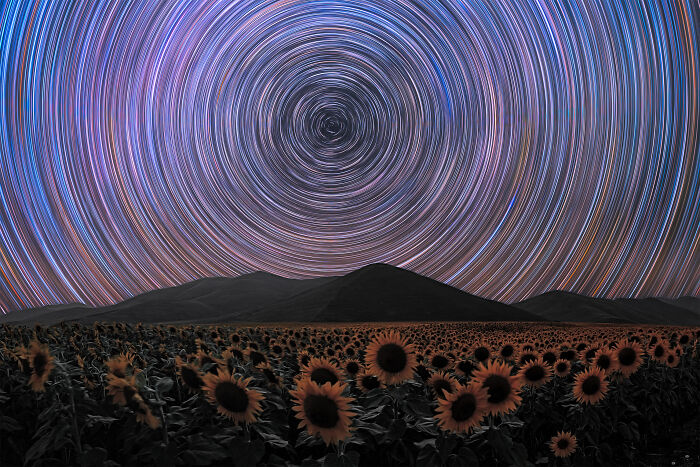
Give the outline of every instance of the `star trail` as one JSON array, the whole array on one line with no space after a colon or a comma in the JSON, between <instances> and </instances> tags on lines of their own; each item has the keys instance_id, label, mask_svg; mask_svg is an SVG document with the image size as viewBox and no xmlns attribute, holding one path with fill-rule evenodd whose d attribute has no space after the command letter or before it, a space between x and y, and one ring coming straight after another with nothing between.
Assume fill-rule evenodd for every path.
<instances>
[{"instance_id":1,"label":"star trail","mask_svg":"<svg viewBox=\"0 0 700 467\"><path fill-rule=\"evenodd\" d=\"M508 302L556 288L603 297L700 294L700 157L699 153L700 7L698 1L559 0L290 1L5 1L0 6L0 307L4 311L63 302L108 304L144 291L210 276L232 276L257 270L298 278L344 273L372 262L385 262L415 271L479 295Z\"/></svg>"}]
</instances>

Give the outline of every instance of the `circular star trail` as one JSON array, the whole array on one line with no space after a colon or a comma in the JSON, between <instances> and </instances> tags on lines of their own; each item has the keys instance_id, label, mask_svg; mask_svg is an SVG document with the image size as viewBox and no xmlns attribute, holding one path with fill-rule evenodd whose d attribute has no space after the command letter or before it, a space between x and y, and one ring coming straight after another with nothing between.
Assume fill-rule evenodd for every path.
<instances>
[{"instance_id":1,"label":"circular star trail","mask_svg":"<svg viewBox=\"0 0 700 467\"><path fill-rule=\"evenodd\" d=\"M489 298L512 302L550 289L564 289L600 297L700 294L700 163L699 158L700 8L696 0L629 2L623 0L474 2L465 0L379 1L240 1L38 2L8 0L0 5L0 306L4 311L59 302L111 303L143 291L204 277L264 270L290 278L344 273L372 262L390 262Z\"/></svg>"}]
</instances>

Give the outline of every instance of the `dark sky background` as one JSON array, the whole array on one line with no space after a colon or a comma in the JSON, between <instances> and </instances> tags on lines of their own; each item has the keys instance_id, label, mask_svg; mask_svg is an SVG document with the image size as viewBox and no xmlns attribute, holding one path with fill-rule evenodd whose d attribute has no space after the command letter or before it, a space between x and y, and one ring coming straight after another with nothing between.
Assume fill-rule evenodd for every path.
<instances>
[{"instance_id":1,"label":"dark sky background","mask_svg":"<svg viewBox=\"0 0 700 467\"><path fill-rule=\"evenodd\" d=\"M59 302L111 303L140 292L208 276L234 276L259 269L294 278L341 274L372 262L385 262L416 271L485 297L511 302L555 288L604 297L700 294L700 159L699 154L700 14L697 0L630 2L626 0L506 1L202 1L76 2L6 1L0 8L0 307L4 311Z\"/></svg>"}]
</instances>

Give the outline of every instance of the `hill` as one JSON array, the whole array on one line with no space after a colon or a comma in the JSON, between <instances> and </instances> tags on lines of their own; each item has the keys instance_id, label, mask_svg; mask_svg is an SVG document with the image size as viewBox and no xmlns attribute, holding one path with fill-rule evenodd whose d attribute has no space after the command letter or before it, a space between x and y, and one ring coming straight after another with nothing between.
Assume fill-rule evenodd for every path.
<instances>
[{"instance_id":1,"label":"hill","mask_svg":"<svg viewBox=\"0 0 700 467\"><path fill-rule=\"evenodd\" d=\"M342 276L301 280L289 279L263 272L252 273L233 278L220 277L203 279L178 286L148 292L111 306L93 308L80 304L56 306L10 313L0 321L27 324L39 323L47 325L65 321L88 323L99 321L159 323L164 322L197 323L254 322L340 322L403 321L541 321L540 317L527 311L478 297L437 281L403 269L383 264L373 264Z\"/></svg>"},{"instance_id":2,"label":"hill","mask_svg":"<svg viewBox=\"0 0 700 467\"><path fill-rule=\"evenodd\" d=\"M582 322L659 324L690 325L700 325L700 299L689 297L684 297L678 300L653 298L631 299L610 299L594 298L563 291L551 291L514 304L514 307L534 313L549 321Z\"/></svg>"}]
</instances>

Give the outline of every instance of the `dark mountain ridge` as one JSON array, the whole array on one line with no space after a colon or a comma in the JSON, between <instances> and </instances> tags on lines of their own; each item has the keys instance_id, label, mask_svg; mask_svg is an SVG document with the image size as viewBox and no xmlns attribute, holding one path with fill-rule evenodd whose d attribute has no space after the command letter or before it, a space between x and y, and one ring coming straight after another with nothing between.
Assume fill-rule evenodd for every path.
<instances>
[{"instance_id":1,"label":"dark mountain ridge","mask_svg":"<svg viewBox=\"0 0 700 467\"><path fill-rule=\"evenodd\" d=\"M310 279L290 279L263 272L250 273L233 278L225 277L205 278L177 286L147 292L113 305L94 308L83 304L55 305L9 313L0 319L0 323L37 324L49 325L64 321L87 323L98 321L161 323L302 322L451 321L547 321L700 325L700 298L682 297L678 299L598 299L560 291L550 292L510 305L472 295L448 285L407 270L380 263L369 265L345 275Z\"/></svg>"},{"instance_id":2,"label":"dark mountain ridge","mask_svg":"<svg viewBox=\"0 0 700 467\"><path fill-rule=\"evenodd\" d=\"M646 298L632 299L625 298L613 299L595 298L564 291L550 291L514 304L514 307L535 313L549 321L578 322L623 323L689 325L700 325L700 299L693 297L681 297L677 299Z\"/></svg>"}]
</instances>

